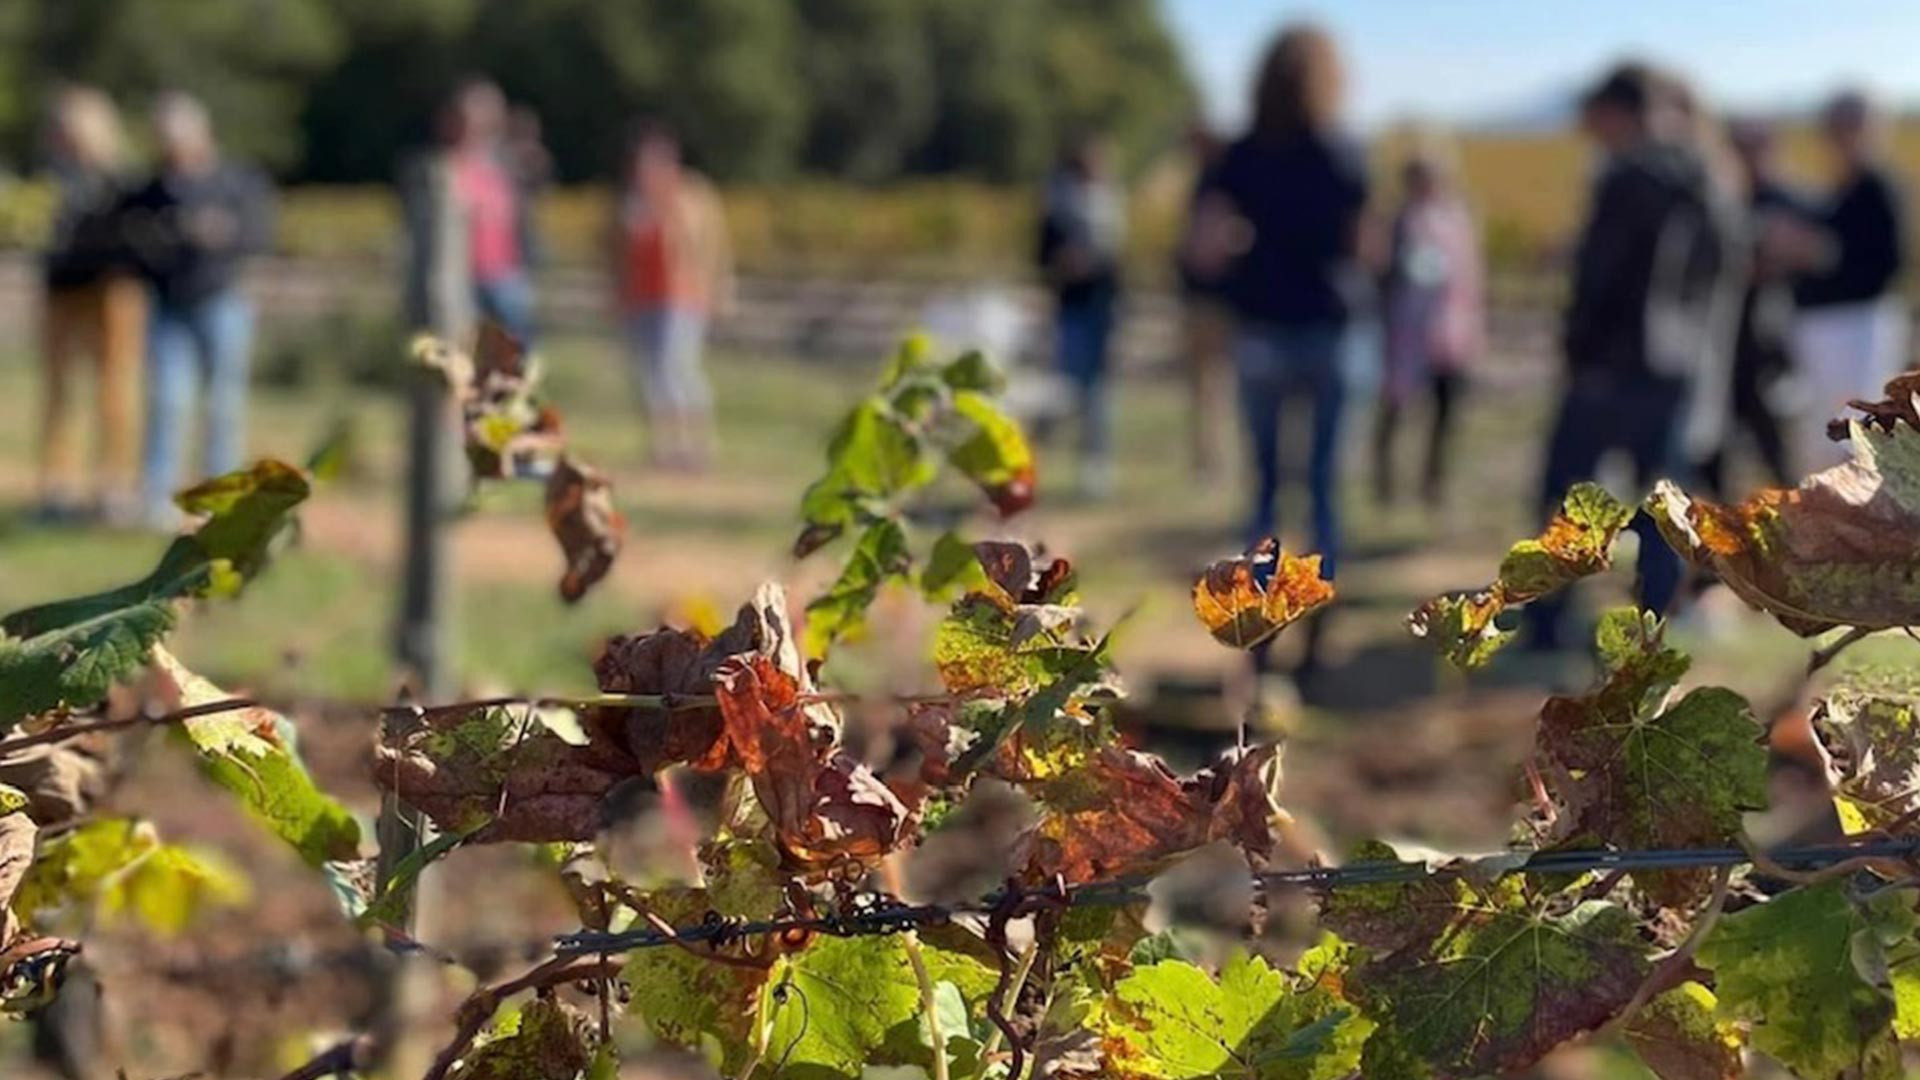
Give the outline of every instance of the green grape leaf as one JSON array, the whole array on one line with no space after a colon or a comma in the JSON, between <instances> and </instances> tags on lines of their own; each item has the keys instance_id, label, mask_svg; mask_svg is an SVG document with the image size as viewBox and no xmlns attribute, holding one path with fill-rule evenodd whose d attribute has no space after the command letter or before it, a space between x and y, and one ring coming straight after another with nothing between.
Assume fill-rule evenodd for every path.
<instances>
[{"instance_id":1,"label":"green grape leaf","mask_svg":"<svg viewBox=\"0 0 1920 1080\"><path fill-rule=\"evenodd\" d=\"M1320 575L1320 556L1296 557L1281 549L1276 539L1268 537L1243 556L1214 562L1196 581L1192 590L1192 605L1197 616L1218 642L1236 649L1252 649L1303 616L1333 600L1335 588Z\"/></svg>"},{"instance_id":2,"label":"green grape leaf","mask_svg":"<svg viewBox=\"0 0 1920 1080\"><path fill-rule=\"evenodd\" d=\"M1651 617L1630 610L1608 613L1600 629L1600 651L1607 670L1600 685L1582 697L1551 697L1542 710L1536 748L1550 793L1568 809L1560 824L1561 838L1595 841L1625 850L1725 847L1741 836L1743 815L1767 807L1767 755L1763 731L1743 697L1721 688L1700 688L1669 704L1666 698L1689 662L1664 643L1662 626ZM1636 872L1633 879L1648 896L1664 906L1679 907L1699 901L1711 886L1711 870Z\"/></svg>"},{"instance_id":3,"label":"green grape leaf","mask_svg":"<svg viewBox=\"0 0 1920 1080\"><path fill-rule=\"evenodd\" d=\"M23 640L0 635L0 731L5 731L28 717L56 709L87 707L103 699L115 684L138 672L145 664L148 653L176 624L171 601L155 600L114 609Z\"/></svg>"},{"instance_id":4,"label":"green grape leaf","mask_svg":"<svg viewBox=\"0 0 1920 1080\"><path fill-rule=\"evenodd\" d=\"M950 388L956 391L975 391L983 394L997 395L1005 390L1006 380L999 367L980 350L970 350L945 365L941 371L941 379Z\"/></svg>"},{"instance_id":5,"label":"green grape leaf","mask_svg":"<svg viewBox=\"0 0 1920 1080\"><path fill-rule=\"evenodd\" d=\"M177 725L181 736L199 753L204 771L216 784L233 794L256 820L289 845L311 866L358 858L361 833L357 819L335 799L320 790L297 754L294 725L278 714L259 705L189 718ZM211 682L190 671L162 647L155 647L151 658L163 692L178 709L210 704L231 697Z\"/></svg>"},{"instance_id":6,"label":"green grape leaf","mask_svg":"<svg viewBox=\"0 0 1920 1080\"><path fill-rule=\"evenodd\" d=\"M1355 1070L1366 1025L1345 1002L1319 986L1295 987L1264 960L1237 950L1223 967L1217 981L1200 968L1183 960L1166 960L1136 968L1115 985L1099 1017L1108 1074L1118 1080L1333 1080Z\"/></svg>"},{"instance_id":7,"label":"green grape leaf","mask_svg":"<svg viewBox=\"0 0 1920 1080\"><path fill-rule=\"evenodd\" d=\"M1367 958L1345 976L1345 995L1380 1026L1367 1041L1361 1070L1371 1080L1411 1077L1463 1078L1522 1070L1565 1041L1605 1025L1631 1000L1651 968L1633 916L1620 906L1591 900L1568 908L1553 892L1531 890L1527 881L1512 875L1478 888L1463 879L1423 879L1337 890L1323 906L1322 925L1364 949ZM1376 844L1361 848L1362 859L1399 858L1387 847Z\"/></svg>"},{"instance_id":8,"label":"green grape leaf","mask_svg":"<svg viewBox=\"0 0 1920 1080\"><path fill-rule=\"evenodd\" d=\"M1483 666L1513 635L1495 625L1495 619L1505 611L1557 591L1574 582L1609 569L1614 541L1634 517L1634 508L1614 498L1596 483L1575 484L1564 497L1561 508L1538 537L1517 542L1502 559L1495 582L1486 588L1436 597L1409 614L1407 624L1414 637L1430 640L1453 665L1469 670Z\"/></svg>"},{"instance_id":9,"label":"green grape leaf","mask_svg":"<svg viewBox=\"0 0 1920 1080\"><path fill-rule=\"evenodd\" d=\"M1014 604L991 592L977 591L960 598L935 630L934 663L944 686L951 694L1022 698L1082 666L1093 650L1073 633L1078 610L1057 604Z\"/></svg>"},{"instance_id":10,"label":"green grape leaf","mask_svg":"<svg viewBox=\"0 0 1920 1080\"><path fill-rule=\"evenodd\" d=\"M870 524L862 533L833 585L807 605L804 635L806 654L820 659L836 641L864 632L867 612L886 582L906 579L912 560L905 531L897 520L888 517Z\"/></svg>"},{"instance_id":11,"label":"green grape leaf","mask_svg":"<svg viewBox=\"0 0 1920 1080\"><path fill-rule=\"evenodd\" d=\"M301 469L267 458L246 469L216 477L179 494L177 500L184 511L206 518L194 532L174 540L150 574L133 583L102 592L16 611L0 620L0 732L28 716L60 707L87 708L103 698L112 685L132 674L173 624L172 600L233 593L264 566L273 542L291 525L290 511L307 497L310 483Z\"/></svg>"},{"instance_id":12,"label":"green grape leaf","mask_svg":"<svg viewBox=\"0 0 1920 1080\"><path fill-rule=\"evenodd\" d=\"M589 1021L576 1009L554 998L537 998L506 1017L463 1060L450 1077L455 1080L572 1080L591 1067L595 1059L594 1038Z\"/></svg>"},{"instance_id":13,"label":"green grape leaf","mask_svg":"<svg viewBox=\"0 0 1920 1080\"><path fill-rule=\"evenodd\" d=\"M1653 998L1625 1025L1620 1038L1660 1080L1738 1080L1745 1075L1740 1031L1716 1015L1717 1001L1712 992L1696 982L1687 982Z\"/></svg>"},{"instance_id":14,"label":"green grape leaf","mask_svg":"<svg viewBox=\"0 0 1920 1080\"><path fill-rule=\"evenodd\" d=\"M214 909L245 904L253 894L247 875L214 852L193 850L163 843L150 824L126 819L96 819L47 841L13 899L13 911L24 919L38 912L84 903L93 904L108 921L129 915L160 936L174 936Z\"/></svg>"},{"instance_id":15,"label":"green grape leaf","mask_svg":"<svg viewBox=\"0 0 1920 1080\"><path fill-rule=\"evenodd\" d=\"M689 950L665 947L634 950L628 957L621 974L631 991L627 1009L639 1017L656 1039L673 1046L698 1049L704 1036L714 1038L727 1050L726 1071L737 1071L754 1039L756 1005L768 974L767 969L719 962ZM709 908L709 898L703 889L654 890L646 895L649 911L674 926L696 924ZM738 959L739 945L729 945L725 954Z\"/></svg>"},{"instance_id":16,"label":"green grape leaf","mask_svg":"<svg viewBox=\"0 0 1920 1080\"><path fill-rule=\"evenodd\" d=\"M780 909L785 898L785 876L780 865L780 851L772 841L763 838L729 836L710 841L701 846L700 859L712 908L723 916L756 920L770 918Z\"/></svg>"},{"instance_id":17,"label":"green grape leaf","mask_svg":"<svg viewBox=\"0 0 1920 1080\"><path fill-rule=\"evenodd\" d=\"M1119 694L1111 672L1111 635L1086 646L1050 650L1038 663L1046 680L1021 700L1008 702L995 709L987 702L975 702L951 715L970 721L963 748L944 768L946 782L957 782L992 765L995 772L1010 780L1046 779L1080 763L1093 748L1095 730L1078 716L1095 697ZM1046 666L1061 663L1065 665L1050 671ZM984 693L992 690L990 685L978 688Z\"/></svg>"},{"instance_id":18,"label":"green grape leaf","mask_svg":"<svg viewBox=\"0 0 1920 1080\"><path fill-rule=\"evenodd\" d=\"M769 1045L781 1048L794 1075L817 1073L858 1077L865 1064L920 1064L926 1060L920 1038L921 992L903 942L896 936L817 937L805 950L781 959L767 985L763 1007L772 1017ZM984 999L996 976L976 959L921 943L931 982L951 982L970 1002Z\"/></svg>"},{"instance_id":19,"label":"green grape leaf","mask_svg":"<svg viewBox=\"0 0 1920 1080\"><path fill-rule=\"evenodd\" d=\"M1861 830L1893 827L1920 810L1920 721L1913 701L1896 697L1843 693L1827 698L1814 711L1814 726L1830 759L1836 797Z\"/></svg>"},{"instance_id":20,"label":"green grape leaf","mask_svg":"<svg viewBox=\"0 0 1920 1080\"><path fill-rule=\"evenodd\" d=\"M1920 430L1912 400L1920 390L1920 374L1908 372L1888 382L1884 401L1852 403L1866 416L1836 428L1851 441L1852 459L1807 478L1797 489L1764 489L1737 506L1692 497L1670 481L1657 485L1646 506L1670 544L1692 564L1716 576L1752 607L1768 612L1790 630L1808 637L1836 627L1887 628L1920 625Z\"/></svg>"},{"instance_id":21,"label":"green grape leaf","mask_svg":"<svg viewBox=\"0 0 1920 1080\"><path fill-rule=\"evenodd\" d=\"M1850 898L1845 880L1793 889L1721 919L1699 949L1698 962L1713 973L1720 1017L1751 1026L1751 1044L1808 1080L1892 1080L1903 1075L1894 1025L1895 998L1863 977L1853 959L1857 945L1872 945L1872 916Z\"/></svg>"},{"instance_id":22,"label":"green grape leaf","mask_svg":"<svg viewBox=\"0 0 1920 1080\"><path fill-rule=\"evenodd\" d=\"M1031 506L1035 496L1035 466L1032 452L1019 425L1010 418L986 395L972 390L958 390L953 394L952 407L955 413L973 426L973 433L948 451L948 461L961 473L983 490L1003 518L1012 516Z\"/></svg>"},{"instance_id":23,"label":"green grape leaf","mask_svg":"<svg viewBox=\"0 0 1920 1080\"><path fill-rule=\"evenodd\" d=\"M927 456L919 437L902 425L883 401L872 397L858 405L838 426L828 445L826 473L803 494L801 512L807 527L794 553L801 558L867 516L879 516L884 504L901 494L932 481L935 465Z\"/></svg>"}]
</instances>

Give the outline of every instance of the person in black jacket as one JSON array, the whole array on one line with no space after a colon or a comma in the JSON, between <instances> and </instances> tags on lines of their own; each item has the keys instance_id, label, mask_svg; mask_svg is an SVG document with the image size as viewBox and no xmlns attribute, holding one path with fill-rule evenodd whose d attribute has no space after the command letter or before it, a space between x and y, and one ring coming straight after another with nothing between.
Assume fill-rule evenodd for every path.
<instances>
[{"instance_id":1,"label":"person in black jacket","mask_svg":"<svg viewBox=\"0 0 1920 1080\"><path fill-rule=\"evenodd\" d=\"M48 130L49 167L58 195L50 241L44 255L45 314L42 328L45 375L40 452L39 518L51 521L65 520L86 509L81 499L91 499L110 519L131 508L139 370L145 319L146 293L127 260L118 205L125 191L125 147L117 111L104 93L88 87L69 87L56 95ZM77 479L70 403L81 355L88 351L96 364L98 473L84 484Z\"/></svg>"},{"instance_id":2,"label":"person in black jacket","mask_svg":"<svg viewBox=\"0 0 1920 1080\"><path fill-rule=\"evenodd\" d=\"M1846 459L1846 445L1825 438L1827 422L1843 412L1849 399L1878 399L1885 381L1907 365L1908 313L1896 286L1906 262L1903 198L1898 183L1881 158L1881 120L1868 98L1855 91L1837 96L1824 111L1823 134L1841 179L1828 200L1809 215L1815 232L1802 260L1811 270L1794 285L1799 314L1793 333L1796 374L1804 392L1794 448L1804 469L1818 469Z\"/></svg>"},{"instance_id":3,"label":"person in black jacket","mask_svg":"<svg viewBox=\"0 0 1920 1080\"><path fill-rule=\"evenodd\" d=\"M1713 302L1725 272L1725 259L1706 168L1685 139L1663 129L1663 80L1644 64L1628 63L1613 69L1583 100L1583 126L1605 157L1577 248L1562 343L1567 367L1562 403L1550 438L1542 486L1542 515L1552 512L1571 485L1594 477L1601 459L1615 450L1630 456L1639 486L1676 471L1692 376L1715 343ZM1633 525L1640 534L1640 604L1653 612L1665 611L1677 591L1682 568L1644 514ZM1557 647L1560 604L1545 600L1532 608L1531 638L1537 647Z\"/></svg>"},{"instance_id":4,"label":"person in black jacket","mask_svg":"<svg viewBox=\"0 0 1920 1080\"><path fill-rule=\"evenodd\" d=\"M1037 249L1037 264L1056 301L1056 357L1058 369L1075 390L1080 454L1078 484L1081 495L1098 498L1108 494L1113 484L1112 447L1113 408L1109 353L1120 294L1120 267L1126 228L1125 195L1110 173L1106 144L1094 135L1083 135L1070 139L1060 164L1046 182Z\"/></svg>"},{"instance_id":5,"label":"person in black jacket","mask_svg":"<svg viewBox=\"0 0 1920 1080\"><path fill-rule=\"evenodd\" d=\"M253 311L239 284L244 260L267 247L271 231L271 188L260 173L221 157L205 107L187 95L169 92L155 103L154 127L163 162L157 175L126 199L127 230L132 249L151 290L153 309L149 336L147 424L141 495L148 524L165 529L178 519L170 498L184 480L181 453L191 415L204 385L203 475L213 476L238 468L243 458Z\"/></svg>"}]
</instances>

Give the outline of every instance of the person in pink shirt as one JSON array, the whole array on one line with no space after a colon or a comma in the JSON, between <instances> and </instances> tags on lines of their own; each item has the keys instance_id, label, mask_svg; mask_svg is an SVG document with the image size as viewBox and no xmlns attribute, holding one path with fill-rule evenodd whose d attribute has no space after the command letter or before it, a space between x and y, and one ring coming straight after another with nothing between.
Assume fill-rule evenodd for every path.
<instances>
[{"instance_id":1,"label":"person in pink shirt","mask_svg":"<svg viewBox=\"0 0 1920 1080\"><path fill-rule=\"evenodd\" d=\"M1393 219L1391 255L1384 289L1384 376L1375 445L1375 486L1380 502L1390 502L1394 494L1393 448L1408 404L1423 394L1431 399L1431 417L1421 493L1429 507L1443 502L1450 438L1468 366L1484 345L1484 273L1475 221L1452 185L1444 154L1435 146L1414 152L1403 171L1403 202Z\"/></svg>"}]
</instances>

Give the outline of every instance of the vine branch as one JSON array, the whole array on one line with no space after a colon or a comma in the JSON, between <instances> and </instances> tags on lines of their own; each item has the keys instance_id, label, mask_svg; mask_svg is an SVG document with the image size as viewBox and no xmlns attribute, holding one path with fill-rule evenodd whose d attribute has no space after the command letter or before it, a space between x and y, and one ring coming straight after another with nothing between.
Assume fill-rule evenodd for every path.
<instances>
[{"instance_id":1,"label":"vine branch","mask_svg":"<svg viewBox=\"0 0 1920 1080\"><path fill-rule=\"evenodd\" d=\"M460 1006L456 1013L458 1026L454 1037L438 1054L423 1080L444 1080L452 1068L470 1048L475 1039L503 1002L516 994L529 990L548 989L574 982L607 978L618 971L619 964L609 957L578 957L561 955L549 958L517 977L476 989Z\"/></svg>"},{"instance_id":2,"label":"vine branch","mask_svg":"<svg viewBox=\"0 0 1920 1080\"><path fill-rule=\"evenodd\" d=\"M258 701L245 698L229 698L174 710L157 716L149 716L143 713L116 719L101 719L57 726L43 731L0 740L0 759L27 748L65 741L90 734L117 731L143 725L166 726L194 718L258 706Z\"/></svg>"}]
</instances>

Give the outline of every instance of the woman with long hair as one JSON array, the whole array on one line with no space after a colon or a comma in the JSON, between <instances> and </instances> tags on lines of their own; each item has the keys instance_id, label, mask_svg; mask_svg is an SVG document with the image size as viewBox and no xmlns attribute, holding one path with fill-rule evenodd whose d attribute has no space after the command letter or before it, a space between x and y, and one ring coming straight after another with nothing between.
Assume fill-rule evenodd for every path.
<instances>
[{"instance_id":1,"label":"woman with long hair","mask_svg":"<svg viewBox=\"0 0 1920 1080\"><path fill-rule=\"evenodd\" d=\"M104 92L75 85L59 92L52 103L47 132L48 162L59 197L50 241L43 260L45 299L43 326L45 383L40 450L39 516L51 520L65 519L90 509L115 517L131 512L138 426L137 401L146 309L144 288L132 270L124 240L120 203L127 185L128 156L119 114ZM89 355L94 364L98 456L95 474L85 482L78 480L70 404L81 367Z\"/></svg>"},{"instance_id":2,"label":"woman with long hair","mask_svg":"<svg viewBox=\"0 0 1920 1080\"><path fill-rule=\"evenodd\" d=\"M1311 505L1311 539L1328 577L1336 572L1341 551L1337 483L1351 329L1367 302L1367 276L1362 266L1362 219L1369 192L1365 163L1358 147L1341 132L1344 80L1333 38L1317 26L1299 24L1284 29L1269 49L1254 85L1252 128L1225 150L1200 201L1189 240L1191 262L1202 269L1219 267L1236 324L1234 354L1242 416L1255 470L1246 530L1250 539L1274 532L1280 475L1280 415L1286 399L1303 396L1311 404L1312 432L1307 473Z\"/></svg>"}]
</instances>

